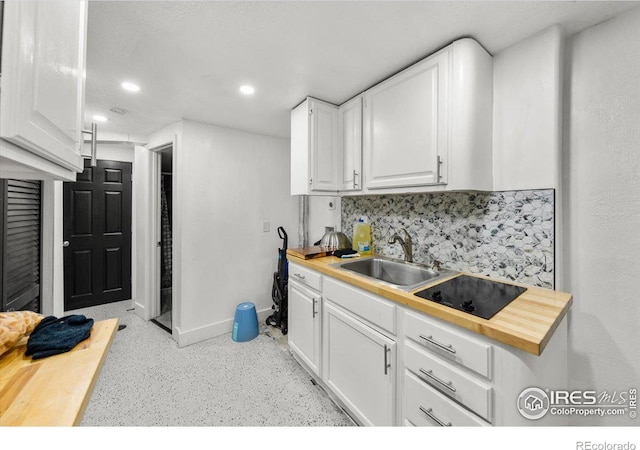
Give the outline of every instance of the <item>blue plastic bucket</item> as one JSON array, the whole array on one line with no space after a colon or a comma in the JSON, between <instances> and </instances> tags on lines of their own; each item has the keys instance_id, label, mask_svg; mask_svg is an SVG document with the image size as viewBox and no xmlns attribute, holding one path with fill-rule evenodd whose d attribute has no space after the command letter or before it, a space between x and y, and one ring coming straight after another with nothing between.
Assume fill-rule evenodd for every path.
<instances>
[{"instance_id":1,"label":"blue plastic bucket","mask_svg":"<svg viewBox=\"0 0 640 450\"><path fill-rule=\"evenodd\" d=\"M257 337L259 333L259 329L256 309L254 304L250 302L243 302L236 307L232 333L232 340L238 342L244 342L249 341Z\"/></svg>"}]
</instances>

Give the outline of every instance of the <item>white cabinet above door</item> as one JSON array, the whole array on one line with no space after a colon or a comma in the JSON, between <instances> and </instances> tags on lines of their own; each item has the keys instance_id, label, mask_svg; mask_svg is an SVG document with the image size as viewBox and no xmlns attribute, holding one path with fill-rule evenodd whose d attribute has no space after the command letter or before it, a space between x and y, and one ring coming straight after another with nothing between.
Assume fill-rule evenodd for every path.
<instances>
[{"instance_id":1,"label":"white cabinet above door","mask_svg":"<svg viewBox=\"0 0 640 450\"><path fill-rule=\"evenodd\" d=\"M339 188L338 158L339 154L338 125L338 110L337 106L312 98L308 98L291 112L291 195L303 195L336 193Z\"/></svg>"},{"instance_id":2,"label":"white cabinet above door","mask_svg":"<svg viewBox=\"0 0 640 450\"><path fill-rule=\"evenodd\" d=\"M389 188L445 184L446 177L441 165L442 160L446 160L447 148L449 77L450 51L444 50L368 90L364 96L364 136L365 184L367 189Z\"/></svg>"},{"instance_id":3,"label":"white cabinet above door","mask_svg":"<svg viewBox=\"0 0 640 450\"><path fill-rule=\"evenodd\" d=\"M358 96L339 107L338 112L339 132L341 156L341 184L340 191L358 191L362 189L362 97Z\"/></svg>"},{"instance_id":4,"label":"white cabinet above door","mask_svg":"<svg viewBox=\"0 0 640 450\"><path fill-rule=\"evenodd\" d=\"M26 172L39 173L44 178L75 179L75 173L83 171L83 160L81 154L84 96L87 9L87 1L65 2L30 1L26 2L5 2L2 43L2 74L0 100L0 137L4 141L0 147L0 162L9 167L17 167Z\"/></svg>"}]
</instances>

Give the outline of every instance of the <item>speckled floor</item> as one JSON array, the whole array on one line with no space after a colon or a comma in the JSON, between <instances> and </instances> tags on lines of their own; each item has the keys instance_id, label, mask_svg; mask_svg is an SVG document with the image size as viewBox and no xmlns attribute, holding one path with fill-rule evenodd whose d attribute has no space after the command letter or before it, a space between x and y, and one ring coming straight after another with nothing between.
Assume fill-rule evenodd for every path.
<instances>
[{"instance_id":1,"label":"speckled floor","mask_svg":"<svg viewBox=\"0 0 640 450\"><path fill-rule=\"evenodd\" d=\"M117 333L82 422L83 426L344 426L353 425L350 419L332 402L321 388L311 383L309 375L294 360L279 330L263 325L260 336L250 342L237 343L227 334L180 349L168 333L151 322L146 322L127 309L131 306L130 300L71 312L100 320L116 316L127 327Z\"/></svg>"}]
</instances>

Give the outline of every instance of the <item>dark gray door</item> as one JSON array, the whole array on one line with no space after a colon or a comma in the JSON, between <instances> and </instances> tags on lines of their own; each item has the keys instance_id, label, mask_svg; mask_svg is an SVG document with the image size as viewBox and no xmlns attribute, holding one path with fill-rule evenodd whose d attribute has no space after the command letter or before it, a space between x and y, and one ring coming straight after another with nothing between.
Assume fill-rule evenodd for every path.
<instances>
[{"instance_id":1,"label":"dark gray door","mask_svg":"<svg viewBox=\"0 0 640 450\"><path fill-rule=\"evenodd\" d=\"M40 312L40 254L41 232L41 181L11 180L0 180L0 297L1 311L26 310Z\"/></svg>"},{"instance_id":2,"label":"dark gray door","mask_svg":"<svg viewBox=\"0 0 640 450\"><path fill-rule=\"evenodd\" d=\"M131 298L131 163L98 160L96 167L90 167L87 159L83 173L79 174L75 183L64 183L64 239L68 244L64 251L64 287L65 310L69 310L129 299Z\"/></svg>"}]
</instances>

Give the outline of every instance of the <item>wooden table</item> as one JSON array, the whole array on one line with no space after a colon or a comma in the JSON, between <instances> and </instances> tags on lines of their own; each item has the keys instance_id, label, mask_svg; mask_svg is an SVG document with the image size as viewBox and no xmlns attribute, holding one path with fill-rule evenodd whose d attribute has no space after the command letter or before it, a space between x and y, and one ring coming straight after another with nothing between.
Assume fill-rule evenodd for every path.
<instances>
[{"instance_id":1,"label":"wooden table","mask_svg":"<svg viewBox=\"0 0 640 450\"><path fill-rule=\"evenodd\" d=\"M0 426L67 426L78 425L81 421L108 351L114 338L118 325L118 319L113 319L95 322L88 339L80 343L69 352L36 360L25 356L27 339L25 338L12 349L0 358Z\"/></svg>"}]
</instances>

